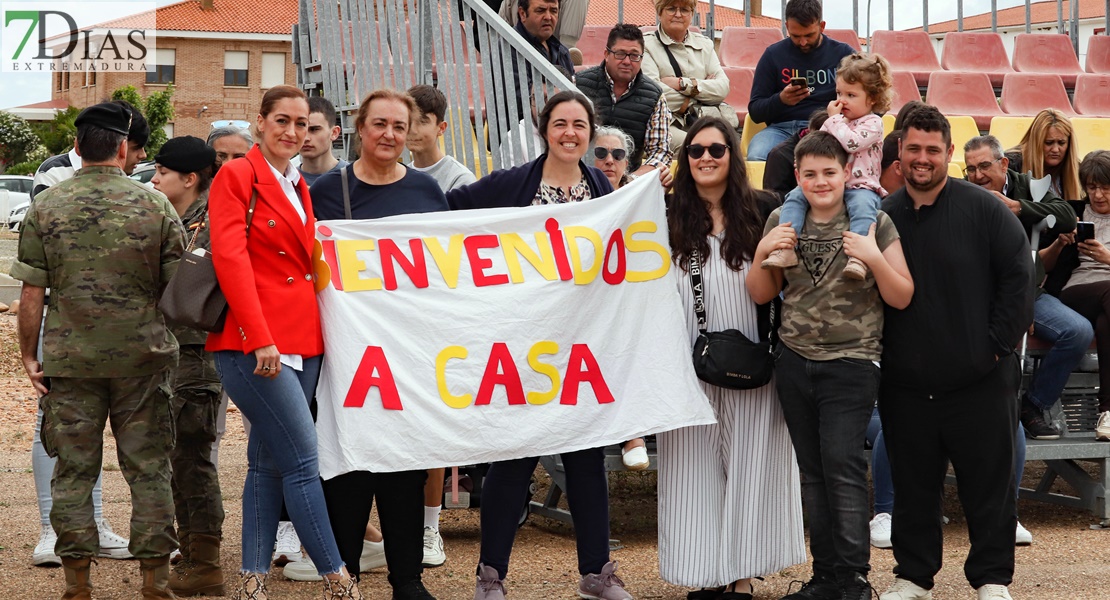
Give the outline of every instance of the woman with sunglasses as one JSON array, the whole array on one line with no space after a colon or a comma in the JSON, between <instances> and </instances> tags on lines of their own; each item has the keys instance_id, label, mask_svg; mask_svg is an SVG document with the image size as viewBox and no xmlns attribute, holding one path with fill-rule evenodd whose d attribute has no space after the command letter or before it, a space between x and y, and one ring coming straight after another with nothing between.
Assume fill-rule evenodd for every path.
<instances>
[{"instance_id":1,"label":"woman with sunglasses","mask_svg":"<svg viewBox=\"0 0 1110 600\"><path fill-rule=\"evenodd\" d=\"M660 576L668 582L697 589L686 595L689 600L752 600L752 578L806 561L801 514L799 477L787 427L772 384L751 390L732 390L701 382L718 420L714 425L683 428L658 434L658 504ZM700 265L708 331L738 329L751 340L758 337L757 309L744 284L767 218L778 203L774 194L755 190L748 181L735 129L717 118L701 118L691 126L686 145L681 148L668 213L671 248L691 341L699 335L690 265Z\"/></svg>"},{"instance_id":2,"label":"woman with sunglasses","mask_svg":"<svg viewBox=\"0 0 1110 600\"><path fill-rule=\"evenodd\" d=\"M597 129L593 144L592 153L595 167L601 171L609 181L614 189L618 189L631 181L631 177L627 170L629 150L633 145L631 137L620 129L616 127L602 126Z\"/></svg>"}]
</instances>

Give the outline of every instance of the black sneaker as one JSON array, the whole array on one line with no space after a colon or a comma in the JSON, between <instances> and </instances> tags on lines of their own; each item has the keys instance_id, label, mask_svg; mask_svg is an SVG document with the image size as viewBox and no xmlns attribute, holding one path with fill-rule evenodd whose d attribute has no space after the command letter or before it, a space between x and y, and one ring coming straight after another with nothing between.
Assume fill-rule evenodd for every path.
<instances>
[{"instance_id":1,"label":"black sneaker","mask_svg":"<svg viewBox=\"0 0 1110 600\"><path fill-rule=\"evenodd\" d=\"M437 600L427 590L419 579L414 579L393 587L392 600Z\"/></svg>"},{"instance_id":2,"label":"black sneaker","mask_svg":"<svg viewBox=\"0 0 1110 600\"><path fill-rule=\"evenodd\" d=\"M1043 411L1026 398L1024 396L1022 400L1020 419L1028 437L1037 440L1056 440L1060 438L1060 432L1052 425L1045 421Z\"/></svg>"},{"instance_id":3,"label":"black sneaker","mask_svg":"<svg viewBox=\"0 0 1110 600\"><path fill-rule=\"evenodd\" d=\"M812 579L804 583L801 588L796 592L788 594L780 599L782 600L841 600L842 596L840 588L834 580L826 577L820 577L815 575Z\"/></svg>"},{"instance_id":4,"label":"black sneaker","mask_svg":"<svg viewBox=\"0 0 1110 600\"><path fill-rule=\"evenodd\" d=\"M865 576L861 573L854 573L845 581L841 582L840 588L841 592L840 600L872 600L873 594L872 588Z\"/></svg>"}]
</instances>

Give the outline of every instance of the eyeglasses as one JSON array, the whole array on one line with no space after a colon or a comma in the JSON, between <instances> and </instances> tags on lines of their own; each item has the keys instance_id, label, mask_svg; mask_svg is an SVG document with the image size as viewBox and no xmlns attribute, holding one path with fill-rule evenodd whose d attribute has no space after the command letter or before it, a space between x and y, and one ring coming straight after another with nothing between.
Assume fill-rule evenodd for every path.
<instances>
[{"instance_id":1,"label":"eyeglasses","mask_svg":"<svg viewBox=\"0 0 1110 600\"><path fill-rule=\"evenodd\" d=\"M611 154L614 161L619 161L624 160L627 156L627 151L622 148L617 148L611 149L600 146L594 148L594 155L597 160L604 160Z\"/></svg>"},{"instance_id":2,"label":"eyeglasses","mask_svg":"<svg viewBox=\"0 0 1110 600\"><path fill-rule=\"evenodd\" d=\"M691 15L693 11L691 8L684 7L680 7L672 5L665 8L664 12L670 15L674 15L687 16Z\"/></svg>"},{"instance_id":3,"label":"eyeglasses","mask_svg":"<svg viewBox=\"0 0 1110 600\"><path fill-rule=\"evenodd\" d=\"M621 61L625 60L626 57L634 63L640 63L644 55L637 53L630 53L623 51L616 51L606 48L606 52L612 55L616 60Z\"/></svg>"},{"instance_id":4,"label":"eyeglasses","mask_svg":"<svg viewBox=\"0 0 1110 600\"><path fill-rule=\"evenodd\" d=\"M968 165L962 172L967 176L972 176L979 172L986 172L995 163L999 162L1002 159L996 159L984 162L977 165Z\"/></svg>"},{"instance_id":5,"label":"eyeglasses","mask_svg":"<svg viewBox=\"0 0 1110 600\"><path fill-rule=\"evenodd\" d=\"M1089 184L1085 186L1088 196L1093 196L1097 192L1101 192L1101 195L1105 196L1110 197L1110 185L1097 185Z\"/></svg>"},{"instance_id":6,"label":"eyeglasses","mask_svg":"<svg viewBox=\"0 0 1110 600\"><path fill-rule=\"evenodd\" d=\"M692 144L685 146L689 157L696 160L702 158L707 149L712 158L719 159L725 155L726 150L731 149L729 145L718 143L712 143L708 147L700 144Z\"/></svg>"}]
</instances>

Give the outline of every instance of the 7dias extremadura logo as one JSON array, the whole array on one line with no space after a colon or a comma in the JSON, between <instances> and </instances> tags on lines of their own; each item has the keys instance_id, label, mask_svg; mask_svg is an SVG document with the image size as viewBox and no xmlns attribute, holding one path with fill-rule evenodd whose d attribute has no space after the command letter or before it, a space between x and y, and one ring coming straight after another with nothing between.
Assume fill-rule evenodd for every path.
<instances>
[{"instance_id":1,"label":"7dias extremadura logo","mask_svg":"<svg viewBox=\"0 0 1110 600\"><path fill-rule=\"evenodd\" d=\"M0 32L0 72L147 72L155 62L156 28L154 2L45 1L41 2L0 2L2 25Z\"/></svg>"}]
</instances>

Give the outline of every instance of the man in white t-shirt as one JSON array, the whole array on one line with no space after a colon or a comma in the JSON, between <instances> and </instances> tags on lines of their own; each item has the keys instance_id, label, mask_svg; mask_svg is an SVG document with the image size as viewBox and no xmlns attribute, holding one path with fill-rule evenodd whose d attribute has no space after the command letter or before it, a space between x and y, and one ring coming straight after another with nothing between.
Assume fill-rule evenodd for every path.
<instances>
[{"instance_id":1,"label":"man in white t-shirt","mask_svg":"<svg viewBox=\"0 0 1110 600\"><path fill-rule=\"evenodd\" d=\"M407 165L433 177L445 193L455 188L470 184L477 181L473 172L453 157L446 155L439 143L439 139L445 132L447 125L445 118L447 101L444 94L432 86L422 84L411 87L407 92L414 98L421 114L415 118L407 137L407 146L412 156L412 161ZM441 474L439 480L441 485L443 479Z\"/></svg>"}]
</instances>

